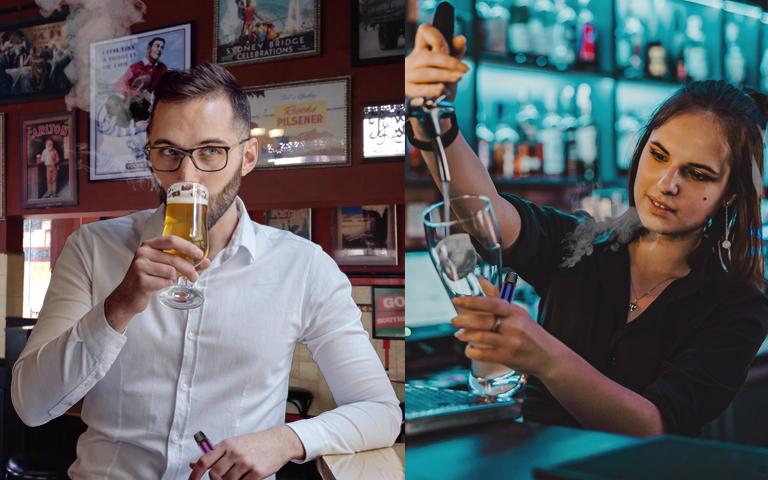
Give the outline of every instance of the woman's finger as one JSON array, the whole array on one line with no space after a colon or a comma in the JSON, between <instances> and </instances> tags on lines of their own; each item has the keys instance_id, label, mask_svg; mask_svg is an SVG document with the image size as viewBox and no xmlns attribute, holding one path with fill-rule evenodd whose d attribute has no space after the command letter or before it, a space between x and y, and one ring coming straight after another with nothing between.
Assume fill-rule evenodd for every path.
<instances>
[{"instance_id":1,"label":"woman's finger","mask_svg":"<svg viewBox=\"0 0 768 480\"><path fill-rule=\"evenodd\" d=\"M417 29L414 47L414 51L419 50L430 50L439 52L448 55L450 52L449 46L446 40L442 35L439 30L432 26L427 24L423 24Z\"/></svg>"},{"instance_id":2,"label":"woman's finger","mask_svg":"<svg viewBox=\"0 0 768 480\"><path fill-rule=\"evenodd\" d=\"M446 89L445 85L442 83L435 84L425 84L421 85L413 84L406 85L406 96L409 98L425 97L436 98L441 96Z\"/></svg>"},{"instance_id":3,"label":"woman's finger","mask_svg":"<svg viewBox=\"0 0 768 480\"><path fill-rule=\"evenodd\" d=\"M479 348L468 344L465 348L465 356L472 360L484 361L485 362L502 363L502 356L499 349L495 348Z\"/></svg>"},{"instance_id":4,"label":"woman's finger","mask_svg":"<svg viewBox=\"0 0 768 480\"><path fill-rule=\"evenodd\" d=\"M456 58L451 56L436 52L423 51L415 55L409 56L408 66L410 70L425 67L432 67L444 69L453 72L467 73L470 69L470 67Z\"/></svg>"},{"instance_id":5,"label":"woman's finger","mask_svg":"<svg viewBox=\"0 0 768 480\"><path fill-rule=\"evenodd\" d=\"M504 338L497 333L493 333L489 331L481 330L476 330L462 329L453 334L461 341L473 344L480 344L495 347L503 347L504 342Z\"/></svg>"},{"instance_id":6,"label":"woman's finger","mask_svg":"<svg viewBox=\"0 0 768 480\"><path fill-rule=\"evenodd\" d=\"M448 70L440 68L424 67L406 72L405 80L417 84L452 83L458 82L464 74L461 72Z\"/></svg>"},{"instance_id":7,"label":"woman's finger","mask_svg":"<svg viewBox=\"0 0 768 480\"><path fill-rule=\"evenodd\" d=\"M450 321L454 327L461 328L490 331L495 322L495 316L488 314L462 313Z\"/></svg>"},{"instance_id":8,"label":"woman's finger","mask_svg":"<svg viewBox=\"0 0 768 480\"><path fill-rule=\"evenodd\" d=\"M463 312L473 313L471 311L483 312L504 317L512 316L516 314L525 313L523 308L515 304L511 304L497 297L483 297L476 296L472 297L457 297L452 300L454 305L457 309L461 308Z\"/></svg>"},{"instance_id":9,"label":"woman's finger","mask_svg":"<svg viewBox=\"0 0 768 480\"><path fill-rule=\"evenodd\" d=\"M493 297L499 297L499 290L497 286L493 284L485 278L481 276L477 276L479 281L482 289L486 296Z\"/></svg>"}]
</instances>

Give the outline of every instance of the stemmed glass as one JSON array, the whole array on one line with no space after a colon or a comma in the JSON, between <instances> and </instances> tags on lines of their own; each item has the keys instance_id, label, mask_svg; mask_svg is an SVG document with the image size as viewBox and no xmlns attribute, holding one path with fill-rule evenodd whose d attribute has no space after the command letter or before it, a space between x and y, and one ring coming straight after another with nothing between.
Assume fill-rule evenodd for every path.
<instances>
[{"instance_id":1,"label":"stemmed glass","mask_svg":"<svg viewBox=\"0 0 768 480\"><path fill-rule=\"evenodd\" d=\"M483 277L501 289L502 254L500 232L489 198L484 196L468 195L449 199L450 210L445 209L443 201L426 208L423 215L428 251L446 290L451 298L466 296L485 296L478 277ZM500 397L512 396L520 387L521 376L505 365L473 360L468 380L470 391L477 394ZM448 218L452 209L457 218ZM482 345L473 345L482 349Z\"/></svg>"},{"instance_id":2,"label":"stemmed glass","mask_svg":"<svg viewBox=\"0 0 768 480\"><path fill-rule=\"evenodd\" d=\"M208 249L207 215L209 192L203 185L192 182L180 182L169 186L167 193L166 210L163 236L170 235L175 235L191 242L204 252L203 257L199 259L193 258L174 249L167 252L179 256L195 266L199 265L207 255ZM183 275L178 273L177 284L161 289L157 294L160 301L165 305L175 309L186 310L200 307L204 302L204 297L201 291Z\"/></svg>"}]
</instances>

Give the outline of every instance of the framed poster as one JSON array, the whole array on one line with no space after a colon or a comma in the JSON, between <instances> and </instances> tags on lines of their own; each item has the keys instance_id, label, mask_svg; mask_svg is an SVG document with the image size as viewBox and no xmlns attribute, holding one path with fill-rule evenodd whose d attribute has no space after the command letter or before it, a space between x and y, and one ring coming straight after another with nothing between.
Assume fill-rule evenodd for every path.
<instances>
[{"instance_id":1,"label":"framed poster","mask_svg":"<svg viewBox=\"0 0 768 480\"><path fill-rule=\"evenodd\" d=\"M76 134L75 127L76 115L75 111L62 112L25 117L21 117L21 184L21 209L28 209L48 207L77 205L77 177Z\"/></svg>"},{"instance_id":2,"label":"framed poster","mask_svg":"<svg viewBox=\"0 0 768 480\"><path fill-rule=\"evenodd\" d=\"M214 62L224 65L239 65L320 55L320 0L257 0L214 0L214 33L213 56Z\"/></svg>"},{"instance_id":3,"label":"framed poster","mask_svg":"<svg viewBox=\"0 0 768 480\"><path fill-rule=\"evenodd\" d=\"M390 339L403 340L405 336L405 287L378 286L372 286L372 306L373 338L382 339Z\"/></svg>"},{"instance_id":4,"label":"framed poster","mask_svg":"<svg viewBox=\"0 0 768 480\"><path fill-rule=\"evenodd\" d=\"M90 158L89 181L151 178L152 174L142 149L146 143L146 132L154 88L167 69L185 69L191 67L191 23L90 43L90 134L92 153Z\"/></svg>"},{"instance_id":5,"label":"framed poster","mask_svg":"<svg viewBox=\"0 0 768 480\"><path fill-rule=\"evenodd\" d=\"M351 0L351 9L352 66L358 66L375 65L388 63L403 62L405 54L405 30L406 4L405 0Z\"/></svg>"},{"instance_id":6,"label":"framed poster","mask_svg":"<svg viewBox=\"0 0 768 480\"><path fill-rule=\"evenodd\" d=\"M381 102L362 105L363 115L363 162L378 161L404 161L405 155L405 110L403 102L392 101L394 102Z\"/></svg>"},{"instance_id":7,"label":"framed poster","mask_svg":"<svg viewBox=\"0 0 768 480\"><path fill-rule=\"evenodd\" d=\"M397 265L398 261L397 253L396 210L395 205L378 205L374 206L351 206L334 208L332 224L334 228L333 241L333 256L338 265L377 266Z\"/></svg>"},{"instance_id":8,"label":"framed poster","mask_svg":"<svg viewBox=\"0 0 768 480\"><path fill-rule=\"evenodd\" d=\"M68 93L72 85L65 73L65 68L69 65L71 58L68 53L68 25L65 14L59 13L46 19L42 18L12 24L0 28L0 103L4 104L64 97Z\"/></svg>"},{"instance_id":9,"label":"framed poster","mask_svg":"<svg viewBox=\"0 0 768 480\"><path fill-rule=\"evenodd\" d=\"M311 240L311 208L298 209L267 210L265 214L266 220L266 225L283 230L289 231L307 240Z\"/></svg>"},{"instance_id":10,"label":"framed poster","mask_svg":"<svg viewBox=\"0 0 768 480\"><path fill-rule=\"evenodd\" d=\"M297 82L270 86L245 88L251 110L251 134L259 140L260 152L255 169L301 168L314 167L351 166L350 145L350 77L339 77L319 81Z\"/></svg>"}]
</instances>

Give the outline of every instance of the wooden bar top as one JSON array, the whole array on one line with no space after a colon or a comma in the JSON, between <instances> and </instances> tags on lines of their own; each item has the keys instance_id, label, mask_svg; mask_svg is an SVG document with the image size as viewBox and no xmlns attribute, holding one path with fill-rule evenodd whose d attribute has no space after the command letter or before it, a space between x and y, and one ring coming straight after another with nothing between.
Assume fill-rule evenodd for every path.
<instances>
[{"instance_id":1,"label":"wooden bar top","mask_svg":"<svg viewBox=\"0 0 768 480\"><path fill-rule=\"evenodd\" d=\"M324 480L404 480L405 476L404 466L405 458L405 444L399 443L391 447L344 455L327 455L317 459L317 468Z\"/></svg>"}]
</instances>

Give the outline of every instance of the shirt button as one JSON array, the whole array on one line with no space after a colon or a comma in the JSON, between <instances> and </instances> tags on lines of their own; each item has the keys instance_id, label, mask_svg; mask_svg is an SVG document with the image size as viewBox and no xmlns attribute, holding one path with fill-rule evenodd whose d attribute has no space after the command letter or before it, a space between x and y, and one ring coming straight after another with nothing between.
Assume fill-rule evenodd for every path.
<instances>
[{"instance_id":1,"label":"shirt button","mask_svg":"<svg viewBox=\"0 0 768 480\"><path fill-rule=\"evenodd\" d=\"M118 344L116 344L115 347L116 350L118 350L122 347Z\"/></svg>"},{"instance_id":2,"label":"shirt button","mask_svg":"<svg viewBox=\"0 0 768 480\"><path fill-rule=\"evenodd\" d=\"M89 388L92 386L92 382L88 381L86 381L85 384L86 387Z\"/></svg>"},{"instance_id":3,"label":"shirt button","mask_svg":"<svg viewBox=\"0 0 768 480\"><path fill-rule=\"evenodd\" d=\"M614 358L611 358L610 363L611 366L615 366L617 365L617 361L616 357L612 357Z\"/></svg>"},{"instance_id":4,"label":"shirt button","mask_svg":"<svg viewBox=\"0 0 768 480\"><path fill-rule=\"evenodd\" d=\"M177 434L175 437L174 435L173 442L176 444L180 443L180 438Z\"/></svg>"},{"instance_id":5,"label":"shirt button","mask_svg":"<svg viewBox=\"0 0 768 480\"><path fill-rule=\"evenodd\" d=\"M193 332L189 332L187 337L189 338L187 339L193 340L195 338L195 334Z\"/></svg>"},{"instance_id":6,"label":"shirt button","mask_svg":"<svg viewBox=\"0 0 768 480\"><path fill-rule=\"evenodd\" d=\"M186 391L188 390L188 386L185 382L184 384L182 384L180 388L181 388L182 391Z\"/></svg>"}]
</instances>

